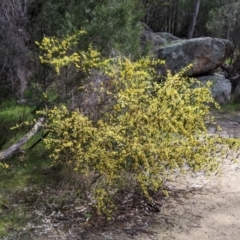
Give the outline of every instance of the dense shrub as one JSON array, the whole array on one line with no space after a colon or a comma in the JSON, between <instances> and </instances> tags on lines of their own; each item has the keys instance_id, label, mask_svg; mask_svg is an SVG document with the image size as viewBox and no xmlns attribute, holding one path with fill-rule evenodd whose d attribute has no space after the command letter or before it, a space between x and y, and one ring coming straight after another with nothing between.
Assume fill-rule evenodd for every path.
<instances>
[{"instance_id":1,"label":"dense shrub","mask_svg":"<svg viewBox=\"0 0 240 240\"><path fill-rule=\"evenodd\" d=\"M223 140L218 137L208 136L205 121L209 117L210 104L215 104L211 95L210 86L204 86L193 78L184 77L184 73L188 68L175 75L169 74L164 82L157 81L159 77L153 66L162 62L147 58L143 58L134 62L124 57L119 56L112 58L101 60L100 55L93 55L93 60L91 64L91 53L87 59L88 65L89 81L91 81L91 65L99 72L109 80L107 86L102 82L96 85L92 84L92 91L95 96L95 104L93 110L86 113L81 108L69 112L66 106L55 107L47 112L48 122L46 128L49 133L45 141L47 148L52 149L53 164L61 164L70 166L81 173L94 175L98 180L94 192L98 211L106 214L110 214L114 205L114 194L120 189L129 186L138 186L145 196L149 197L149 190L156 190L160 189L168 173L172 170L178 168L182 169L187 166L196 171L201 170L211 171L217 167L218 161L214 154L217 150L221 152ZM92 102L93 95L85 93L90 89L82 87L80 93L84 96L85 108L88 102ZM80 54L75 53L74 63L77 67L81 68L77 61L86 66ZM93 117L95 108L98 117ZM60 64L56 63L57 72Z\"/></svg>"}]
</instances>

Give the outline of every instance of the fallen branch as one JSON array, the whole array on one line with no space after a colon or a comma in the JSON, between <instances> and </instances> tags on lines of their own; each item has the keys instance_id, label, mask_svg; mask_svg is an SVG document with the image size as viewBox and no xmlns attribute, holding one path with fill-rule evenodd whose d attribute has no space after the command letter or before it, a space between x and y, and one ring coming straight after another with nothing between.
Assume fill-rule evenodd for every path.
<instances>
[{"instance_id":1,"label":"fallen branch","mask_svg":"<svg viewBox=\"0 0 240 240\"><path fill-rule=\"evenodd\" d=\"M45 118L41 117L43 118L39 118L38 120L30 131L14 144L7 149L0 152L0 160L2 160L7 158L11 156L17 152L18 152L22 145L24 145L31 137L35 135L38 130L42 127L43 123L45 120Z\"/></svg>"},{"instance_id":2,"label":"fallen branch","mask_svg":"<svg viewBox=\"0 0 240 240\"><path fill-rule=\"evenodd\" d=\"M28 149L28 150L32 150L35 146L45 138L46 138L49 133L49 131L47 132L36 142L29 148Z\"/></svg>"}]
</instances>

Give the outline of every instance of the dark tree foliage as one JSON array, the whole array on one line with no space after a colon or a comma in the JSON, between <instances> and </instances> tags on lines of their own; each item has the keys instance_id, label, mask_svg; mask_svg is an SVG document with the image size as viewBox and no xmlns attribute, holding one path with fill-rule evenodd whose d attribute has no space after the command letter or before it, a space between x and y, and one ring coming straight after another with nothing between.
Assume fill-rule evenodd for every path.
<instances>
[{"instance_id":1,"label":"dark tree foliage","mask_svg":"<svg viewBox=\"0 0 240 240\"><path fill-rule=\"evenodd\" d=\"M30 96L40 97L55 81L53 70L46 65L41 65L38 60L39 50L35 45L35 41L41 41L44 36L54 36L59 38L73 34L81 29L85 29L87 33L83 36L77 47L74 51L86 50L90 43L104 55L108 56L118 51L135 59L146 53L141 45L141 34L142 28L141 21L155 32L169 32L179 37L186 38L191 25L193 14L194 4L199 1L189 0L80 0L27 0L23 1L7 0L2 0L0 6L0 99L13 95L20 99L24 98L26 90L31 84ZM202 0L193 29L193 37L209 36L218 37L218 36L227 37L234 42L236 49L239 49L239 38L238 34L239 30L238 17L231 21L231 18L239 15L238 8L234 8L233 12L227 10L231 4L238 5L239 1L216 0L210 1ZM71 68L66 68L63 75L59 77L68 84L68 88L63 91L68 92L76 81L81 81L82 76L81 73L72 72ZM223 19L217 15L226 12L229 14ZM208 27L210 22L214 28L216 24L217 33ZM222 26L218 27L219 22ZM233 14L237 11L237 15ZM227 21L223 22L225 18Z\"/></svg>"},{"instance_id":2,"label":"dark tree foliage","mask_svg":"<svg viewBox=\"0 0 240 240\"><path fill-rule=\"evenodd\" d=\"M136 58L142 54L139 47L140 42L141 26L140 21L142 17L142 11L136 10L139 5L140 0L71 0L28 0L24 1L2 0L0 6L0 81L1 85L0 98L6 97L10 95L14 95L21 99L24 97L24 92L29 84L34 84L35 89L40 87L41 91L45 91L53 81L53 74L50 68L44 65L40 65L38 59L39 51L35 45L35 41L41 41L44 36L51 36L62 37L73 34L83 28L87 32L78 46L78 50L86 50L90 43L105 55L111 54L112 50L121 52ZM73 79L80 76L71 75L68 69L66 71L65 77Z\"/></svg>"}]
</instances>

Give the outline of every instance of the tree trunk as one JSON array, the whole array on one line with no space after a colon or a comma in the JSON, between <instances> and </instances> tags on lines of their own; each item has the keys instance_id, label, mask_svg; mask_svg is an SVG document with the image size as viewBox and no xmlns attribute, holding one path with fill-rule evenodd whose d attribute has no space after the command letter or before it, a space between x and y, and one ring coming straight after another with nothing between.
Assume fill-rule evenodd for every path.
<instances>
[{"instance_id":1,"label":"tree trunk","mask_svg":"<svg viewBox=\"0 0 240 240\"><path fill-rule=\"evenodd\" d=\"M195 0L194 8L193 13L192 20L189 27L188 32L187 38L189 39L193 37L193 35L195 28L197 18L199 10L201 0Z\"/></svg>"},{"instance_id":2,"label":"tree trunk","mask_svg":"<svg viewBox=\"0 0 240 240\"><path fill-rule=\"evenodd\" d=\"M0 160L6 159L7 158L11 156L19 150L21 146L25 144L30 138L36 134L38 130L42 127L43 123L45 120L45 118L39 118L38 120L30 131L14 144L7 149L0 152Z\"/></svg>"},{"instance_id":3,"label":"tree trunk","mask_svg":"<svg viewBox=\"0 0 240 240\"><path fill-rule=\"evenodd\" d=\"M179 0L177 0L175 4L175 11L174 18L174 22L173 33L172 31L173 35L176 35L178 24L178 18L179 4Z\"/></svg>"}]
</instances>

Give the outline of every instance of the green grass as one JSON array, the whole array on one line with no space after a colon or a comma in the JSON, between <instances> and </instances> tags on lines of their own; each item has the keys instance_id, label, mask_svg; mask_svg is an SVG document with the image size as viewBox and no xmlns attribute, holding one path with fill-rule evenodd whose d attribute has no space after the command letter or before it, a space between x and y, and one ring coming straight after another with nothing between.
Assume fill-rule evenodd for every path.
<instances>
[{"instance_id":1,"label":"green grass","mask_svg":"<svg viewBox=\"0 0 240 240\"><path fill-rule=\"evenodd\" d=\"M223 105L222 105L220 110L217 110L223 113L228 113L238 111L240 110L240 104L238 103L231 103L230 101L230 103Z\"/></svg>"},{"instance_id":2,"label":"green grass","mask_svg":"<svg viewBox=\"0 0 240 240\"><path fill-rule=\"evenodd\" d=\"M231 64L232 59L231 58L227 58L225 61L225 63L229 65L230 64Z\"/></svg>"},{"instance_id":3,"label":"green grass","mask_svg":"<svg viewBox=\"0 0 240 240\"><path fill-rule=\"evenodd\" d=\"M239 111L240 109L240 104L233 104L226 106L222 107L222 111L230 112Z\"/></svg>"},{"instance_id":4,"label":"green grass","mask_svg":"<svg viewBox=\"0 0 240 240\"><path fill-rule=\"evenodd\" d=\"M3 122L8 122L17 123L23 120L25 121L30 120L32 119L32 115L31 112L33 109L33 107L31 106L25 105L21 105L17 104L16 100L12 99L11 99L0 104L0 121Z\"/></svg>"},{"instance_id":5,"label":"green grass","mask_svg":"<svg viewBox=\"0 0 240 240\"><path fill-rule=\"evenodd\" d=\"M28 128L26 126L22 126L20 129L16 130L10 130L11 127L16 126L16 125L26 121L31 121L34 117L31 113L33 107L26 105L20 105L13 99L8 99L0 104L0 137L1 135L0 142L0 149L3 149L7 147L12 143L11 140L14 141L19 137L21 133L27 131Z\"/></svg>"}]
</instances>

